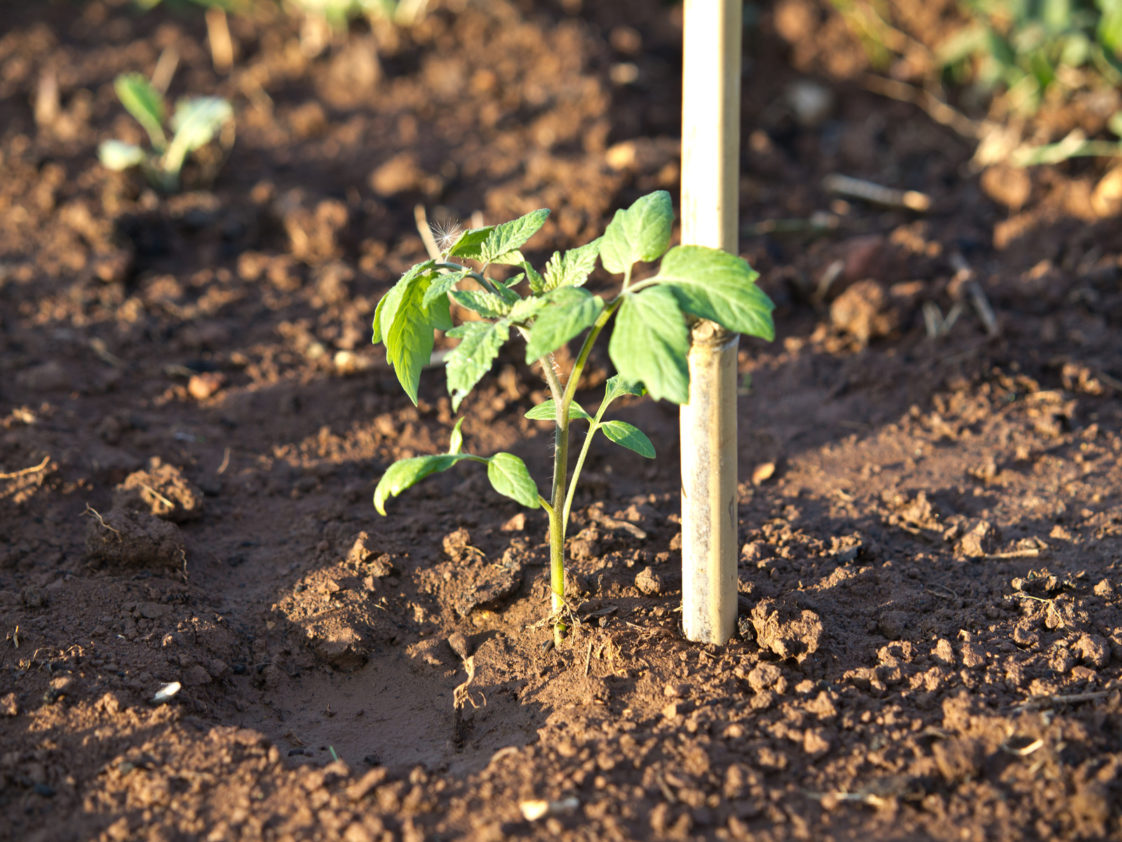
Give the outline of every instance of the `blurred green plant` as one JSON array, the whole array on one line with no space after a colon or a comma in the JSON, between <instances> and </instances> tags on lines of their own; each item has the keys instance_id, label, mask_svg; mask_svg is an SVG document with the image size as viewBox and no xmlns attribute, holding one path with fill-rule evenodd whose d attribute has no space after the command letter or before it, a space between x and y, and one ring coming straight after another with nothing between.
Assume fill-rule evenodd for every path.
<instances>
[{"instance_id":1,"label":"blurred green plant","mask_svg":"<svg viewBox=\"0 0 1122 842\"><path fill-rule=\"evenodd\" d=\"M289 4L296 7L305 14L321 17L335 30L345 29L352 19L363 17L385 20L401 25L411 25L422 17L428 4L428 0L288 0Z\"/></svg>"},{"instance_id":2,"label":"blurred green plant","mask_svg":"<svg viewBox=\"0 0 1122 842\"><path fill-rule=\"evenodd\" d=\"M168 121L165 100L148 79L138 72L118 76L114 82L115 91L122 104L147 133L151 144L151 149L119 140L108 140L100 144L98 152L101 163L116 172L139 167L151 185L165 192L173 192L179 188L181 171L188 156L213 141L225 126L233 121L233 110L229 102L219 97L194 97L180 100ZM170 126L171 136L165 131L165 125Z\"/></svg>"},{"instance_id":3,"label":"blurred green plant","mask_svg":"<svg viewBox=\"0 0 1122 842\"><path fill-rule=\"evenodd\" d=\"M1100 84L1115 86L1122 84L1122 0L967 0L964 5L975 22L944 43L938 52L942 68L952 82L976 85L982 92L1002 96L1011 114L1033 114L1048 95Z\"/></svg>"}]
</instances>

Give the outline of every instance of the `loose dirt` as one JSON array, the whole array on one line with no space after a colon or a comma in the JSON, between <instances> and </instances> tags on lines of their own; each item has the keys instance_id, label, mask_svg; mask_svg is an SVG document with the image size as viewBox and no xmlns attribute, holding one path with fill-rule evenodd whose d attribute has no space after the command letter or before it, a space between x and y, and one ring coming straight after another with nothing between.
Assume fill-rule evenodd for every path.
<instances>
[{"instance_id":1,"label":"loose dirt","mask_svg":"<svg viewBox=\"0 0 1122 842\"><path fill-rule=\"evenodd\" d=\"M190 5L141 13L122 0L4 5L0 55L0 838L13 840L450 839L1122 839L1122 509L1121 227L1105 201L1108 163L1090 160L1037 171L971 169L973 146L914 107L867 90L867 55L827 4L790 0L763 5L747 34L741 191L744 252L778 306L776 343L741 343L740 634L723 649L681 639L676 410L637 400L619 414L650 433L658 461L593 446L571 533L572 635L559 650L548 645L545 519L493 494L478 470L444 473L393 501L384 520L370 506L375 481L395 458L444 449L454 420L439 370L427 372L414 408L369 340L374 304L402 270L423 257L413 207L445 226L554 208L532 256L597 236L615 208L656 187L677 192L681 6L659 2L436 2L415 28L355 30L317 45L293 20L230 17L237 61L228 75L213 71L202 16ZM238 133L228 156L188 171L186 192L166 197L96 164L98 141L141 138L111 91L115 73L152 70L177 56L169 95L216 93L235 102ZM542 478L552 457L546 428L521 417L546 391L509 350L465 407L465 438L475 452L514 451ZM932 209L922 214L836 197L821 185L834 172L928 194ZM928 46L960 24L948 4L904 3L895 14ZM604 356L592 358L590 389L609 376ZM1082 112L1042 115L1060 131Z\"/></svg>"}]
</instances>

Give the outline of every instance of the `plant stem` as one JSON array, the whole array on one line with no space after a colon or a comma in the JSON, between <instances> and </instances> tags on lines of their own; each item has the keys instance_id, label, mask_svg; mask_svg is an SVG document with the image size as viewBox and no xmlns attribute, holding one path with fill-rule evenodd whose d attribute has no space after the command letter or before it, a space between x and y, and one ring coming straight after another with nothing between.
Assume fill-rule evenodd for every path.
<instances>
[{"instance_id":1,"label":"plant stem","mask_svg":"<svg viewBox=\"0 0 1122 842\"><path fill-rule=\"evenodd\" d=\"M552 491L552 503L549 512L550 566L551 590L551 612L554 618L554 644L559 647L567 628L561 617L565 607L564 590L565 501L569 437L567 405L563 414L559 418L555 433L554 469Z\"/></svg>"},{"instance_id":2,"label":"plant stem","mask_svg":"<svg viewBox=\"0 0 1122 842\"><path fill-rule=\"evenodd\" d=\"M542 363L546 373L546 378L555 396L556 416L554 465L550 517L550 534L551 610L554 617L554 643L559 646L568 627L559 617L565 608L564 591L564 579L565 545L569 507L573 495L568 482L569 409L582 373L594 343L623 299L617 298L604 309L587 335L561 395L557 397L560 383L551 367L552 358L543 358ZM583 463L584 448L579 465Z\"/></svg>"}]
</instances>

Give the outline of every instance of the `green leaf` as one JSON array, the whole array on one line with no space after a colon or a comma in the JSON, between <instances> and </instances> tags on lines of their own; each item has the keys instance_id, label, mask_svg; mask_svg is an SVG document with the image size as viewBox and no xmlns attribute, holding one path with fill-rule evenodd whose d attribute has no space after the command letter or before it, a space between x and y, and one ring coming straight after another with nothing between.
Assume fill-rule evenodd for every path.
<instances>
[{"instance_id":1,"label":"green leaf","mask_svg":"<svg viewBox=\"0 0 1122 842\"><path fill-rule=\"evenodd\" d=\"M474 290L453 290L450 294L455 301L470 310L486 318L493 319L500 318L507 315L512 309L511 305L502 298L490 292Z\"/></svg>"},{"instance_id":2,"label":"green leaf","mask_svg":"<svg viewBox=\"0 0 1122 842\"><path fill-rule=\"evenodd\" d=\"M509 334L509 320L492 323L478 321L466 322L448 332L448 336L460 338L460 342L447 357L446 366L448 391L451 396L453 412L458 409L463 399L488 371Z\"/></svg>"},{"instance_id":3,"label":"green leaf","mask_svg":"<svg viewBox=\"0 0 1122 842\"><path fill-rule=\"evenodd\" d=\"M566 286L580 287L584 285L595 267L600 251L601 237L583 246L563 252L555 252L545 267L543 290L548 291Z\"/></svg>"},{"instance_id":4,"label":"green leaf","mask_svg":"<svg viewBox=\"0 0 1122 842\"><path fill-rule=\"evenodd\" d=\"M464 419L460 417L457 421L450 436L449 454L458 454L462 452L463 442L463 437L461 429Z\"/></svg>"},{"instance_id":5,"label":"green leaf","mask_svg":"<svg viewBox=\"0 0 1122 842\"><path fill-rule=\"evenodd\" d=\"M604 307L603 300L581 288L571 287L562 287L548 294L548 305L542 309L531 327L527 341L526 356L527 363L531 363L560 348L595 322Z\"/></svg>"},{"instance_id":6,"label":"green leaf","mask_svg":"<svg viewBox=\"0 0 1122 842\"><path fill-rule=\"evenodd\" d=\"M98 151L99 159L103 166L115 171L122 171L141 164L145 158L145 153L141 148L135 145L116 140L103 141L99 146Z\"/></svg>"},{"instance_id":7,"label":"green leaf","mask_svg":"<svg viewBox=\"0 0 1122 842\"><path fill-rule=\"evenodd\" d=\"M610 420L601 423L600 428L606 437L612 441L646 458L655 459L655 449L649 438L638 428L626 422L619 420Z\"/></svg>"},{"instance_id":8,"label":"green leaf","mask_svg":"<svg viewBox=\"0 0 1122 842\"><path fill-rule=\"evenodd\" d=\"M686 357L689 349L689 335L685 320L672 291L660 286L656 286L637 293L626 294L620 308L609 346L609 355L620 375L629 380L643 383L652 397L682 404L688 401L689 376Z\"/></svg>"},{"instance_id":9,"label":"green leaf","mask_svg":"<svg viewBox=\"0 0 1122 842\"><path fill-rule=\"evenodd\" d=\"M395 285L380 299L375 311L373 322L373 343L377 344L383 341L389 327L392 323L405 289L413 280L423 273L428 273L434 265L434 260L427 260L421 263L416 264L404 273Z\"/></svg>"},{"instance_id":10,"label":"green leaf","mask_svg":"<svg viewBox=\"0 0 1122 842\"><path fill-rule=\"evenodd\" d=\"M487 474L493 488L500 493L531 509L540 508L538 489L522 459L510 453L500 452L491 457L488 462Z\"/></svg>"},{"instance_id":11,"label":"green leaf","mask_svg":"<svg viewBox=\"0 0 1122 842\"><path fill-rule=\"evenodd\" d=\"M175 135L171 145L181 144L189 152L200 148L210 142L222 126L233 117L233 109L229 102L219 97L192 97L179 102L170 123Z\"/></svg>"},{"instance_id":12,"label":"green leaf","mask_svg":"<svg viewBox=\"0 0 1122 842\"><path fill-rule=\"evenodd\" d=\"M535 295L542 293L544 291L545 281L543 277L527 262L523 261L521 265L529 281L531 292Z\"/></svg>"},{"instance_id":13,"label":"green leaf","mask_svg":"<svg viewBox=\"0 0 1122 842\"><path fill-rule=\"evenodd\" d=\"M423 305L427 307L431 305L435 300L445 295L455 287L468 273L467 270L438 275L429 286L425 293L423 300Z\"/></svg>"},{"instance_id":14,"label":"green leaf","mask_svg":"<svg viewBox=\"0 0 1122 842\"><path fill-rule=\"evenodd\" d=\"M479 260L484 263L494 263L519 265L525 261L518 249L534 235L544 224L549 214L549 209L539 209L512 221L496 225L481 246Z\"/></svg>"},{"instance_id":15,"label":"green leaf","mask_svg":"<svg viewBox=\"0 0 1122 842\"><path fill-rule=\"evenodd\" d=\"M487 226L476 229L471 229L462 233L454 245L447 251L446 256L451 257L455 256L467 259L479 259L481 255L481 246L492 233L494 226Z\"/></svg>"},{"instance_id":16,"label":"green leaf","mask_svg":"<svg viewBox=\"0 0 1122 842\"><path fill-rule=\"evenodd\" d=\"M166 144L166 137L163 130L163 124L166 117L163 99L146 77L138 73L129 73L117 76L114 82L114 90L125 109L138 121L148 134L153 146L157 151L162 152Z\"/></svg>"},{"instance_id":17,"label":"green leaf","mask_svg":"<svg viewBox=\"0 0 1122 842\"><path fill-rule=\"evenodd\" d=\"M658 274L653 280L673 292L682 310L695 316L713 321L731 331L761 337L768 340L774 339L774 327L771 313L775 305L754 283L759 274L743 259L720 250L688 244L671 249L663 259Z\"/></svg>"},{"instance_id":18,"label":"green leaf","mask_svg":"<svg viewBox=\"0 0 1122 842\"><path fill-rule=\"evenodd\" d=\"M398 495L421 480L436 473L445 471L464 459L471 458L466 454L441 454L415 457L398 461L389 467L376 486L373 502L375 508L382 516L386 514L384 506L387 500Z\"/></svg>"},{"instance_id":19,"label":"green leaf","mask_svg":"<svg viewBox=\"0 0 1122 842\"><path fill-rule=\"evenodd\" d=\"M180 102L172 119L172 128L176 132L164 156L164 167L173 174L179 172L187 155L210 142L226 122L233 118L233 110L229 102L219 97L197 97Z\"/></svg>"},{"instance_id":20,"label":"green leaf","mask_svg":"<svg viewBox=\"0 0 1122 842\"><path fill-rule=\"evenodd\" d=\"M605 386L605 401L610 403L619 398L625 396L641 396L646 393L641 383L628 380L621 375L617 374L610 377Z\"/></svg>"},{"instance_id":21,"label":"green leaf","mask_svg":"<svg viewBox=\"0 0 1122 842\"><path fill-rule=\"evenodd\" d=\"M605 232L599 250L604 267L612 273L624 273L636 262L657 260L666 250L669 245L673 220L673 208L669 192L657 191L640 198L627 209L617 211Z\"/></svg>"},{"instance_id":22,"label":"green leaf","mask_svg":"<svg viewBox=\"0 0 1122 842\"><path fill-rule=\"evenodd\" d=\"M526 322L534 316L549 303L547 299L540 297L529 297L520 300L512 306L509 315L509 319L514 323L522 324Z\"/></svg>"},{"instance_id":23,"label":"green leaf","mask_svg":"<svg viewBox=\"0 0 1122 842\"><path fill-rule=\"evenodd\" d=\"M451 324L447 298L439 298L426 307L423 303L425 293L435 277L430 260L411 268L384 297L375 312L374 341L385 341L387 358L407 395L416 404L421 370L430 360L434 343L433 330L450 330Z\"/></svg>"},{"instance_id":24,"label":"green leaf","mask_svg":"<svg viewBox=\"0 0 1122 842\"><path fill-rule=\"evenodd\" d=\"M539 420L556 421L555 401L551 398L534 407L526 413L524 417L530 420ZM574 401L569 403L568 415L570 420L579 420L592 421L592 416Z\"/></svg>"}]
</instances>

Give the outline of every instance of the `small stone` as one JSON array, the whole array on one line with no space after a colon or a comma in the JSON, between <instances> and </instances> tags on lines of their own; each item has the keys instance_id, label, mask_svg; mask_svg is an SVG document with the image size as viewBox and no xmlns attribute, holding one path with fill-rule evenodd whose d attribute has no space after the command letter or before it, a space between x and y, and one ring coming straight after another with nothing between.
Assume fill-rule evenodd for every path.
<instances>
[{"instance_id":1,"label":"small stone","mask_svg":"<svg viewBox=\"0 0 1122 842\"><path fill-rule=\"evenodd\" d=\"M525 820L529 822L534 822L546 816L549 811L549 802L541 799L531 799L520 801L519 806L520 810Z\"/></svg>"},{"instance_id":2,"label":"small stone","mask_svg":"<svg viewBox=\"0 0 1122 842\"><path fill-rule=\"evenodd\" d=\"M526 519L524 512L519 512L506 521L500 528L500 531L508 532L515 531L522 531L525 529Z\"/></svg>"},{"instance_id":3,"label":"small stone","mask_svg":"<svg viewBox=\"0 0 1122 842\"><path fill-rule=\"evenodd\" d=\"M188 393L195 399L201 401L210 398L224 386L226 378L221 372L203 372L191 376L188 382Z\"/></svg>"},{"instance_id":4,"label":"small stone","mask_svg":"<svg viewBox=\"0 0 1122 842\"><path fill-rule=\"evenodd\" d=\"M776 472L776 464L773 462L765 462L756 466L752 473L752 483L757 486L761 485L773 477Z\"/></svg>"},{"instance_id":5,"label":"small stone","mask_svg":"<svg viewBox=\"0 0 1122 842\"><path fill-rule=\"evenodd\" d=\"M182 686L177 680L163 685L154 695L151 700L152 703L158 705L168 702L178 694Z\"/></svg>"},{"instance_id":6,"label":"small stone","mask_svg":"<svg viewBox=\"0 0 1122 842\"><path fill-rule=\"evenodd\" d=\"M342 375L349 375L361 372L367 370L372 367L373 362L372 358L360 355L350 350L338 350L333 357L333 364L336 372Z\"/></svg>"},{"instance_id":7,"label":"small stone","mask_svg":"<svg viewBox=\"0 0 1122 842\"><path fill-rule=\"evenodd\" d=\"M636 587L644 594L648 596L655 596L663 592L664 586L664 582L661 576L651 568L647 567L642 570L636 577L635 582Z\"/></svg>"},{"instance_id":8,"label":"small stone","mask_svg":"<svg viewBox=\"0 0 1122 842\"><path fill-rule=\"evenodd\" d=\"M18 698L14 692L9 692L0 698L0 715L11 717L17 716L20 712L19 707Z\"/></svg>"}]
</instances>

